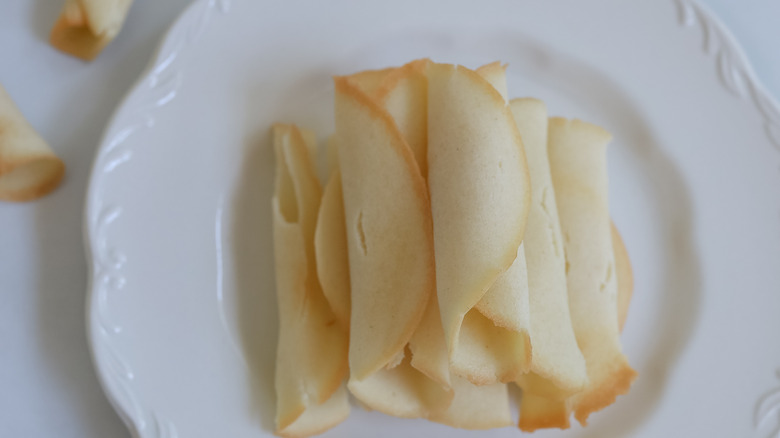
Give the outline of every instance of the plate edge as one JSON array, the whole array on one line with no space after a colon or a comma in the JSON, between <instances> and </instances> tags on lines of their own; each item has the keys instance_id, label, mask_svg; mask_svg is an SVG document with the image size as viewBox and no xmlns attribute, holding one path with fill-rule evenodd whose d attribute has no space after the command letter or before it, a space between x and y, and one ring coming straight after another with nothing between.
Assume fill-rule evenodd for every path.
<instances>
[{"instance_id":1,"label":"plate edge","mask_svg":"<svg viewBox=\"0 0 780 438\"><path fill-rule=\"evenodd\" d=\"M780 105L774 96L769 92L755 73L746 53L733 34L714 12L697 0L672 0L677 4L680 24L685 27L700 27L702 34L702 48L705 53L715 58L717 72L722 86L730 93L740 98L749 100L756 108L763 118L765 134L776 151L780 153Z\"/></svg>"},{"instance_id":2,"label":"plate edge","mask_svg":"<svg viewBox=\"0 0 780 438\"><path fill-rule=\"evenodd\" d=\"M121 333L121 327L110 323L106 315L107 293L123 288L124 282L121 272L125 259L123 254L110 246L106 236L106 228L121 216L121 207L109 204L103 206L100 194L100 174L109 174L132 158L132 152L121 147L122 143L139 130L151 128L155 121L153 113L173 100L181 83L181 74L177 68L187 51L203 32L215 11L226 13L230 10L231 0L193 0L173 21L160 40L146 67L115 109L104 132L92 162L86 193L82 226L88 278L85 320L89 351L99 383L109 402L134 437L143 438L159 437L174 438L178 436L175 425L142 405L130 385L134 378L132 370L112 347L111 339Z\"/></svg>"}]
</instances>

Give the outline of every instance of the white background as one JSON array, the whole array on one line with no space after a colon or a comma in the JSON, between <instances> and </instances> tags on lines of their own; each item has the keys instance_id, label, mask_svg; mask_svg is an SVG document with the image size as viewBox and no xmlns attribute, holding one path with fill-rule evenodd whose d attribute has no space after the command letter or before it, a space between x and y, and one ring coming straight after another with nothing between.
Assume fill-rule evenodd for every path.
<instances>
[{"instance_id":1,"label":"white background","mask_svg":"<svg viewBox=\"0 0 780 438\"><path fill-rule=\"evenodd\" d=\"M84 328L84 303L87 280L81 229L85 187L93 155L111 113L143 69L165 30L190 0L135 0L121 35L95 62L85 63L57 52L47 44L48 33L61 8L61 0L1 0L0 5L0 80L32 124L66 162L68 173L62 187L42 200L25 204L0 204L0 437L127 437L128 433L107 402L97 382L89 357ZM761 80L775 96L780 96L780 53L776 50L780 35L780 2L776 0L701 0L715 12L740 41Z\"/></svg>"}]
</instances>

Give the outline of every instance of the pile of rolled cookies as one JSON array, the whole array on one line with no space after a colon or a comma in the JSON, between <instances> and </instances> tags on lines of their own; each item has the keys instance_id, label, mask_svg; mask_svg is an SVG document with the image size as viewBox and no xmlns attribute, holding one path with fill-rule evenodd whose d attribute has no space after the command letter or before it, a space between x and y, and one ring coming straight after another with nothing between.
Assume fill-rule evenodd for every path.
<instances>
[{"instance_id":1,"label":"pile of rolled cookies","mask_svg":"<svg viewBox=\"0 0 780 438\"><path fill-rule=\"evenodd\" d=\"M532 98L508 99L505 66L495 62L473 70L423 59L395 68L362 72L335 78L335 133L328 141L329 174L323 186L315 171L316 135L293 125L275 125L273 131L276 165L273 224L279 328L275 384L277 397L276 432L283 436L307 436L323 432L344 420L350 412L349 392L363 408L402 418L421 418L465 429L487 429L513 425L508 385L516 385L522 390L519 402L519 429L568 428L572 414L584 426L590 414L606 407L628 391L636 375L622 351L620 333L632 291L631 269L625 248L610 219L607 198L606 147L612 136L604 129L582 121L548 117L545 103Z\"/></svg>"}]
</instances>

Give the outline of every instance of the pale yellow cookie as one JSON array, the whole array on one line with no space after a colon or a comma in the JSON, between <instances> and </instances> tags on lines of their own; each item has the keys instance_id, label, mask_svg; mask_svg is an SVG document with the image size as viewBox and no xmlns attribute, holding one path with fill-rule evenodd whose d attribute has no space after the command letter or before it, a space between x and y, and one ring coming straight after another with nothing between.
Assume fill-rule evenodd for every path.
<instances>
[{"instance_id":1,"label":"pale yellow cookie","mask_svg":"<svg viewBox=\"0 0 780 438\"><path fill-rule=\"evenodd\" d=\"M385 367L403 350L420 322L430 297L435 291L435 281L432 224L428 194L412 152L388 113L347 77L337 77L335 81L336 95L335 112L339 165L341 171L351 285L350 362L351 380L361 381Z\"/></svg>"},{"instance_id":2,"label":"pale yellow cookie","mask_svg":"<svg viewBox=\"0 0 780 438\"><path fill-rule=\"evenodd\" d=\"M340 172L336 169L331 175L324 191L320 207L314 236L317 271L322 290L336 316L345 328L349 328L350 312L350 288L349 265L341 180Z\"/></svg>"},{"instance_id":3,"label":"pale yellow cookie","mask_svg":"<svg viewBox=\"0 0 780 438\"><path fill-rule=\"evenodd\" d=\"M66 0L64 7L50 34L50 43L59 50L88 61L93 59L114 39L121 29L132 0Z\"/></svg>"},{"instance_id":4,"label":"pale yellow cookie","mask_svg":"<svg viewBox=\"0 0 780 438\"><path fill-rule=\"evenodd\" d=\"M314 232L322 191L313 166L307 146L300 131L295 126L275 125L274 130L274 145L277 160L275 190L272 202L277 296L279 315L279 339L277 349L275 385L277 396L277 433L281 435L304 436L319 432L343 420L349 412L345 391L338 391L347 373L348 333L339 323L321 289L317 276L314 246Z\"/></svg>"},{"instance_id":5,"label":"pale yellow cookie","mask_svg":"<svg viewBox=\"0 0 780 438\"><path fill-rule=\"evenodd\" d=\"M589 381L583 391L573 396L570 402L576 418L584 425L590 413L600 410L614 402L617 396L626 393L637 375L622 352L619 333L617 298L618 292L617 272L611 234L607 195L606 147L612 136L600 127L580 121L551 118L549 131L548 148L551 171L563 236L567 270L567 284L572 322L579 346L585 359Z\"/></svg>"},{"instance_id":6,"label":"pale yellow cookie","mask_svg":"<svg viewBox=\"0 0 780 438\"><path fill-rule=\"evenodd\" d=\"M0 200L13 201L29 201L45 195L55 189L63 178L65 167L61 159L57 157L49 146L38 134L27 121L21 113L3 87L0 84Z\"/></svg>"},{"instance_id":7,"label":"pale yellow cookie","mask_svg":"<svg viewBox=\"0 0 780 438\"><path fill-rule=\"evenodd\" d=\"M490 317L498 317L497 303L527 300L527 285L509 281L492 291L505 296L489 300L478 308L478 304L497 281L515 262L524 233L530 200L530 182L522 143L513 118L500 93L477 73L464 67L430 63L428 69L428 179L433 217L436 264L437 293L452 372L479 385L512 380L530 366L530 347L527 343L527 304L518 303L526 312L511 312L501 315L514 320L505 327L498 327ZM462 333L467 343L459 351ZM524 263L518 262L516 270L524 271ZM489 348L490 344L508 348Z\"/></svg>"},{"instance_id":8,"label":"pale yellow cookie","mask_svg":"<svg viewBox=\"0 0 780 438\"><path fill-rule=\"evenodd\" d=\"M612 239L615 256L615 265L617 274L618 286L618 296L617 300L618 310L618 321L621 332L625 324L629 308L633 293L634 282L632 269L629 256L627 250L620 234L613 221L611 227Z\"/></svg>"},{"instance_id":9,"label":"pale yellow cookie","mask_svg":"<svg viewBox=\"0 0 780 438\"><path fill-rule=\"evenodd\" d=\"M517 125L523 139L531 177L532 199L524 245L528 274L531 327L530 336L533 349L531 373L520 378L519 383L525 392L558 399L562 399L583 389L588 381L584 358L578 346L572 325L569 309L563 243L547 151L547 112L544 103L535 99L513 99L510 104Z\"/></svg>"}]
</instances>

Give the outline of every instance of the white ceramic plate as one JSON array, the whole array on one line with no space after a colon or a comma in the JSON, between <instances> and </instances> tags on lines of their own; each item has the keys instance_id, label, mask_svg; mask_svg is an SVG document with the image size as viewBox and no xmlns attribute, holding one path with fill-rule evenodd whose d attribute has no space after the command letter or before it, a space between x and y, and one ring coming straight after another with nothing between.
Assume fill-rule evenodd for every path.
<instances>
[{"instance_id":1,"label":"white ceramic plate","mask_svg":"<svg viewBox=\"0 0 780 438\"><path fill-rule=\"evenodd\" d=\"M737 45L710 13L690 0L628 2L616 0L573 0L460 2L277 2L196 0L175 24L148 69L115 114L97 155L88 195L85 232L93 268L88 317L89 336L100 379L114 406L138 437L269 437L274 415L273 370L277 322L271 247L270 202L273 162L268 127L274 121L294 122L316 130L323 138L332 131L332 75L401 63L421 56L473 66L497 59L509 63L510 94L544 98L552 114L583 118L607 127L616 136L609 152L611 211L625 238L635 268L636 292L623 338L626 352L640 376L630 394L593 418L590 427L537 433L541 437L769 436L779 426L780 306L780 171L780 110L756 80ZM348 420L328 436L477 436L420 420L400 420L355 409ZM511 428L480 433L497 437L516 436L519 432Z\"/></svg>"}]
</instances>

